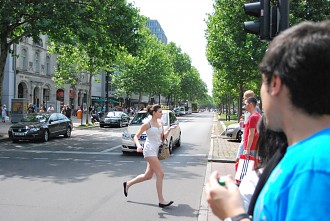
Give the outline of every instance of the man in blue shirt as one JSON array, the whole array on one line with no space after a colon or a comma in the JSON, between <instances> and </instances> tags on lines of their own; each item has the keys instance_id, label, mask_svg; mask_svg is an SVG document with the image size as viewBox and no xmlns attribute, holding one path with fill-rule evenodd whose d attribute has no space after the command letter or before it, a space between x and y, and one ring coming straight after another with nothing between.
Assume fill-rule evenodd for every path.
<instances>
[{"instance_id":1,"label":"man in blue shirt","mask_svg":"<svg viewBox=\"0 0 330 221\"><path fill-rule=\"evenodd\" d=\"M284 31L272 41L259 67L262 73L261 98L268 128L275 131L282 131L286 134L289 146L277 163L276 167L272 170L256 201L253 214L253 220L329 220L328 209L330 201L330 108L330 21L318 22L320 23L305 22ZM207 195L208 201L213 211L219 218L227 220L250 220L243 208L239 193L233 179L227 178L224 188L217 183L220 174L216 172L211 175L207 188Z\"/></svg>"}]
</instances>

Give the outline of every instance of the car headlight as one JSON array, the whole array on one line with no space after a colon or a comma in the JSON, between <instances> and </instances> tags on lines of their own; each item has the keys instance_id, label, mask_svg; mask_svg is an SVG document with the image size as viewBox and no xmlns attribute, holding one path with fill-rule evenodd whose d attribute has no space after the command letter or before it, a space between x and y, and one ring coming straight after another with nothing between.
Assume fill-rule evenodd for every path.
<instances>
[{"instance_id":1,"label":"car headlight","mask_svg":"<svg viewBox=\"0 0 330 221\"><path fill-rule=\"evenodd\" d=\"M40 128L30 128L31 133L32 132L36 132L40 130Z\"/></svg>"},{"instance_id":2,"label":"car headlight","mask_svg":"<svg viewBox=\"0 0 330 221\"><path fill-rule=\"evenodd\" d=\"M233 132L234 130L234 128L229 128L228 127L227 132Z\"/></svg>"},{"instance_id":3,"label":"car headlight","mask_svg":"<svg viewBox=\"0 0 330 221\"><path fill-rule=\"evenodd\" d=\"M129 140L130 138L128 131L124 131L122 134L122 139Z\"/></svg>"}]
</instances>

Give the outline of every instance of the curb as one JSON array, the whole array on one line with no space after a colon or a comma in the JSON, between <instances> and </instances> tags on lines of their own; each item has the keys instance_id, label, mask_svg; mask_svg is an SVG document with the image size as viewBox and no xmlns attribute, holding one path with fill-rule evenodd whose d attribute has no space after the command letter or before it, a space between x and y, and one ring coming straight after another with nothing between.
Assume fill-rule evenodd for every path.
<instances>
[{"instance_id":1,"label":"curb","mask_svg":"<svg viewBox=\"0 0 330 221\"><path fill-rule=\"evenodd\" d=\"M209 208L205 193L206 191L206 185L210 176L212 172L212 162L227 162L231 160L225 160L221 161L217 159L218 160L213 159L214 141L212 140L216 137L215 132L215 130L216 124L213 124L212 128L211 137L210 147L208 155L207 164L205 174L204 182L200 204L198 216L198 221L207 221L208 219ZM224 130L224 132L226 128L223 122L220 121L221 124ZM217 119L216 119L217 121L219 120Z\"/></svg>"}]
</instances>

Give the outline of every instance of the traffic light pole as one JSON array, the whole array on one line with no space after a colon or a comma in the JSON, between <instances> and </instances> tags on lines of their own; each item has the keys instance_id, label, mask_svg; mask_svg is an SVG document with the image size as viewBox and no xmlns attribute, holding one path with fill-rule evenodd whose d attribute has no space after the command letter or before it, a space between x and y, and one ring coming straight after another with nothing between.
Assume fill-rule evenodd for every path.
<instances>
[{"instance_id":1,"label":"traffic light pole","mask_svg":"<svg viewBox=\"0 0 330 221\"><path fill-rule=\"evenodd\" d=\"M279 7L280 19L279 24L279 28L278 32L279 32L283 31L289 27L289 0L278 0Z\"/></svg>"}]
</instances>

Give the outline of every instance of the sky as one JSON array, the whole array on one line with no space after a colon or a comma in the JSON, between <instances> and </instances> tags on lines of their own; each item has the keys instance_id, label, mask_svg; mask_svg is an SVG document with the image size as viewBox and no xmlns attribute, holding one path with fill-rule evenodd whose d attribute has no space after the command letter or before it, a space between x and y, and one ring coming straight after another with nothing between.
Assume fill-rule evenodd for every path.
<instances>
[{"instance_id":1,"label":"sky","mask_svg":"<svg viewBox=\"0 0 330 221\"><path fill-rule=\"evenodd\" d=\"M210 96L212 92L212 68L208 63L206 56L206 42L205 35L206 25L205 20L207 17L207 13L213 13L213 0L127 0L127 2L135 4L133 5L140 10L140 14L145 16L153 20L158 20L167 37L168 42L174 42L177 46L181 48L183 53L187 53L190 57L192 61L192 66L196 67L200 74L201 78L207 85Z\"/></svg>"}]
</instances>

